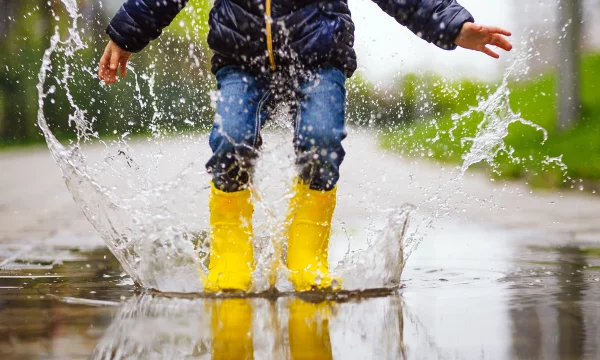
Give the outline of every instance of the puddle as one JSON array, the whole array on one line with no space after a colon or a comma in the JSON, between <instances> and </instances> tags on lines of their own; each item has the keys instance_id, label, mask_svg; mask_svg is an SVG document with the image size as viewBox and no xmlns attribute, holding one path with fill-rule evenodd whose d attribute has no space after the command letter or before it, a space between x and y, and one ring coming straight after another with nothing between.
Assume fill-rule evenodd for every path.
<instances>
[{"instance_id":1,"label":"puddle","mask_svg":"<svg viewBox=\"0 0 600 360\"><path fill-rule=\"evenodd\" d=\"M2 244L0 248L0 263L4 263L0 270L0 359L42 359L87 358L116 311L115 306L104 306L109 302L117 304L133 295L135 290L132 285L120 286L123 271L118 262L107 249L87 251L41 247L30 247L28 252L16 256L13 250L19 247ZM82 299L70 302L69 299ZM103 306L91 305L95 303Z\"/></svg>"},{"instance_id":2,"label":"puddle","mask_svg":"<svg viewBox=\"0 0 600 360\"><path fill-rule=\"evenodd\" d=\"M597 358L599 354L600 314L596 309L600 296L600 257L596 248L571 246L543 247L544 238L538 234L446 225L444 230L433 235L406 265L402 291L383 296L363 298L354 296L341 301L322 301L311 297L223 298L174 297L142 291L136 287L107 248L85 251L38 247L16 256L10 245L2 245L0 262L5 264L0 271L0 354L2 358L55 359L75 358L116 359L242 358L271 359L316 358L320 359L485 358Z\"/></svg>"}]
</instances>

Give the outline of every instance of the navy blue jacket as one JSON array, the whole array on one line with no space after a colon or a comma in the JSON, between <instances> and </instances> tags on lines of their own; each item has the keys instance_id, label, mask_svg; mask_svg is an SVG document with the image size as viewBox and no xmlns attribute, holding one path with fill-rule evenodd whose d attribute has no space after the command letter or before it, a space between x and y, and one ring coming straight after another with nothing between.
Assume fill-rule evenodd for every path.
<instances>
[{"instance_id":1,"label":"navy blue jacket","mask_svg":"<svg viewBox=\"0 0 600 360\"><path fill-rule=\"evenodd\" d=\"M335 66L344 71L349 78L356 69L356 55L353 48L354 40L354 26L346 0L216 0L210 12L208 42L209 46L214 53L211 62L213 73L227 65L241 65L257 71L267 71L271 68ZM464 23L474 21L470 13L455 0L372 0L381 8L400 23L425 40L447 50L456 48L454 41ZM128 51L137 52L159 36L186 4L188 0L127 0L111 21L107 31L112 40ZM265 14L267 5L270 1L272 41L267 40L267 23ZM268 49L269 41L272 49L271 57Z\"/></svg>"}]
</instances>

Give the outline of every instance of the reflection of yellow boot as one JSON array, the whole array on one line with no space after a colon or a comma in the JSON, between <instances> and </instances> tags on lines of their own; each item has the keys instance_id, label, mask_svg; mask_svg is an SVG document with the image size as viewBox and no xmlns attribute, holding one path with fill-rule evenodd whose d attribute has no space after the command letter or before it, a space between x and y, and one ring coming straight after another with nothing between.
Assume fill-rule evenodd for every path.
<instances>
[{"instance_id":1,"label":"reflection of yellow boot","mask_svg":"<svg viewBox=\"0 0 600 360\"><path fill-rule=\"evenodd\" d=\"M333 358L332 354L328 322L330 313L329 304L325 302L321 303L312 303L303 301L299 299L292 299L289 309L290 315L288 324L290 351L292 359L296 360L307 359L316 359L325 360Z\"/></svg>"},{"instance_id":2,"label":"reflection of yellow boot","mask_svg":"<svg viewBox=\"0 0 600 360\"><path fill-rule=\"evenodd\" d=\"M307 185L298 180L294 186L295 194L290 203L290 209L288 217L289 228L288 237L287 266L290 271L290 277L296 291L308 291L312 289L330 289L332 285L332 279L329 273L328 262L328 250L332 216L336 203L336 189L329 191L323 191L313 190ZM338 279L336 286L340 284Z\"/></svg>"},{"instance_id":3,"label":"reflection of yellow boot","mask_svg":"<svg viewBox=\"0 0 600 360\"><path fill-rule=\"evenodd\" d=\"M249 190L228 193L218 190L213 183L209 200L211 233L210 234L210 247L209 274L205 281L205 291L214 292L223 290L246 291L251 287L251 275L253 270L252 223L253 206L251 202Z\"/></svg>"},{"instance_id":4,"label":"reflection of yellow boot","mask_svg":"<svg viewBox=\"0 0 600 360\"><path fill-rule=\"evenodd\" d=\"M212 309L212 317L211 321L212 335L212 359L219 360L253 359L252 320L252 309L248 299L223 299L217 300Z\"/></svg>"}]
</instances>

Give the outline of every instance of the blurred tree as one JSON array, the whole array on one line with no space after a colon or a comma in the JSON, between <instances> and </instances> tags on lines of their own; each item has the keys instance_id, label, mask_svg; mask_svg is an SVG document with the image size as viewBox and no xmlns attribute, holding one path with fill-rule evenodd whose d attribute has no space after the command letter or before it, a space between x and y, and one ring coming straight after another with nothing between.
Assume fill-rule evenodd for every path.
<instances>
[{"instance_id":1,"label":"blurred tree","mask_svg":"<svg viewBox=\"0 0 600 360\"><path fill-rule=\"evenodd\" d=\"M558 27L559 32L558 51L558 75L557 92L558 96L557 127L560 130L566 130L580 118L581 107L580 88L580 70L582 7L581 0L559 0L558 13Z\"/></svg>"},{"instance_id":2,"label":"blurred tree","mask_svg":"<svg viewBox=\"0 0 600 360\"><path fill-rule=\"evenodd\" d=\"M208 13L213 2L206 0L192 0L164 35L141 54L137 54L131 63L135 70L120 85L108 88L100 85L94 75L97 62L108 40L104 30L115 9L121 4L122 0L77 0L82 17L79 21L79 29L87 47L79 51L75 57L68 59L73 76L69 82L75 101L84 107L98 134L113 134L117 132L148 133L148 119L154 119L162 129L168 132L178 132L186 130L201 130L210 124L212 117L209 92L215 87L210 75L210 53L206 44ZM59 27L62 38L66 37L70 18L60 0L0 0L0 144L43 141L36 124L37 110L37 77L43 52L48 46L55 27ZM72 109L62 90L57 92L45 103L47 120L58 138L71 138L75 134L67 122ZM65 87L60 79L67 57L58 55L53 58L53 75L48 78L47 85L61 89ZM149 88L151 83L161 92L154 93Z\"/></svg>"},{"instance_id":3,"label":"blurred tree","mask_svg":"<svg viewBox=\"0 0 600 360\"><path fill-rule=\"evenodd\" d=\"M17 140L35 136L37 129L31 119L35 119L35 109L30 105L35 98L35 79L33 75L39 66L32 59L40 59L42 50L48 43L48 38L43 35L48 32L52 22L52 15L48 7L53 5L43 0L37 0L25 2L14 0L1 0L0 4L2 19L2 24L0 34L4 37L0 43L0 139Z\"/></svg>"}]
</instances>

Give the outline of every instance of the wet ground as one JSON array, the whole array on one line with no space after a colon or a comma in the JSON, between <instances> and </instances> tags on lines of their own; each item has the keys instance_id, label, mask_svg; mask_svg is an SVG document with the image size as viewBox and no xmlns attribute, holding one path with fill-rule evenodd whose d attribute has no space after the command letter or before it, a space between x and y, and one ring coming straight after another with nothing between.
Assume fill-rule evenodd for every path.
<instances>
[{"instance_id":1,"label":"wet ground","mask_svg":"<svg viewBox=\"0 0 600 360\"><path fill-rule=\"evenodd\" d=\"M149 293L135 287L111 254L104 248L87 251L39 247L20 254L20 247L4 245L0 251L3 260L0 275L0 352L3 359L38 359L92 358L103 359L149 358L308 359L488 358L494 359L517 358L597 358L600 332L600 248L517 246L508 250L493 249L487 256L482 250L497 241L523 237L533 240L532 235L521 233L487 232L484 240L480 231L441 233L416 253L405 273L404 288L396 294L380 297L352 297L338 302L293 297L238 299L178 298ZM454 246L474 249L467 254L444 247L448 236L456 237L461 233L467 235Z\"/></svg>"},{"instance_id":2,"label":"wet ground","mask_svg":"<svg viewBox=\"0 0 600 360\"><path fill-rule=\"evenodd\" d=\"M411 256L403 273L403 288L395 294L377 297L353 297L340 301L318 301L314 299L293 297L238 299L179 298L150 293L137 289L73 204L49 155L42 148L22 153L0 153L2 192L0 199L0 359L65 359L76 358L121 359L209 358L224 359L392 359L407 358L480 359L600 358L600 225L596 219L600 205L596 198L579 194L531 193L521 184L494 184L477 174L464 179L465 188L480 198L494 197L494 206L467 205L460 217L445 217ZM384 194L377 201L395 203L390 190L404 201L418 203L427 195L413 188L396 190L409 179L420 186L446 182L437 166L399 161L388 154L376 152L373 142L357 137L349 145L348 167L359 168L364 175L347 177L343 185L356 190L362 177L374 176L369 165L388 169L387 179L370 192ZM367 152L378 155L368 160L353 155ZM357 219L356 214L341 212L342 219Z\"/></svg>"}]
</instances>

